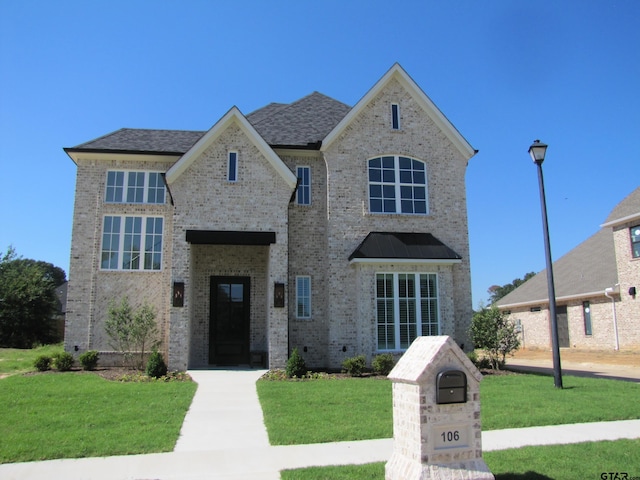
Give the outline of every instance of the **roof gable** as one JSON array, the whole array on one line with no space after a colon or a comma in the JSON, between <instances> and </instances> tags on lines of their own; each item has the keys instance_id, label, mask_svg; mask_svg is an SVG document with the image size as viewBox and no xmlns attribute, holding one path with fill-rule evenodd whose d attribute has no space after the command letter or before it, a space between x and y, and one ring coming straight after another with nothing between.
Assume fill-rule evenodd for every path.
<instances>
[{"instance_id":1,"label":"roof gable","mask_svg":"<svg viewBox=\"0 0 640 480\"><path fill-rule=\"evenodd\" d=\"M297 178L265 141L242 114L237 107L233 107L180 158L166 173L166 178L168 183L172 183L212 144L216 141L225 130L232 124L236 124L253 143L285 181L291 188L295 188L297 182Z\"/></svg>"},{"instance_id":2,"label":"roof gable","mask_svg":"<svg viewBox=\"0 0 640 480\"><path fill-rule=\"evenodd\" d=\"M352 121L365 107L391 80L395 79L406 89L425 112L457 149L466 160L470 159L476 152L452 124L397 62L367 93L331 131L323 140L321 151L325 150L333 143Z\"/></svg>"}]
</instances>

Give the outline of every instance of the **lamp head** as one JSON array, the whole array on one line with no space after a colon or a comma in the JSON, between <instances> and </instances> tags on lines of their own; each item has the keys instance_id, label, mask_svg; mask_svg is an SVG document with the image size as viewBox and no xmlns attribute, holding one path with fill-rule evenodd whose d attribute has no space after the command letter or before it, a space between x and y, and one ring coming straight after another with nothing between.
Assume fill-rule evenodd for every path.
<instances>
[{"instance_id":1,"label":"lamp head","mask_svg":"<svg viewBox=\"0 0 640 480\"><path fill-rule=\"evenodd\" d=\"M548 146L546 144L542 143L538 140L535 140L533 144L530 146L528 151L532 159L536 164L541 165L545 158L546 151Z\"/></svg>"}]
</instances>

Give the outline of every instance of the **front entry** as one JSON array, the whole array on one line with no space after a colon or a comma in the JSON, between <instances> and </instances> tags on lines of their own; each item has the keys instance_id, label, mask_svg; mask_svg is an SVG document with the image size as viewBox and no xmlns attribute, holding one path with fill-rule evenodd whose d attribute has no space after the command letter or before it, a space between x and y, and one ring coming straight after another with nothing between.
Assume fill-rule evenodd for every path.
<instances>
[{"instance_id":1,"label":"front entry","mask_svg":"<svg viewBox=\"0 0 640 480\"><path fill-rule=\"evenodd\" d=\"M250 359L250 277L233 277L211 276L210 297L209 354L209 364L220 365L231 365L248 364Z\"/></svg>"}]
</instances>

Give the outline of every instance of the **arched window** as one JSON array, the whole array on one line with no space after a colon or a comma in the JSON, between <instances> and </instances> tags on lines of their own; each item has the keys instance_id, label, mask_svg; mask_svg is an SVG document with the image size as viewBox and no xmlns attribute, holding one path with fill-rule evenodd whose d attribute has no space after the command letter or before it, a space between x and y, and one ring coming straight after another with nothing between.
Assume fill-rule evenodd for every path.
<instances>
[{"instance_id":1,"label":"arched window","mask_svg":"<svg viewBox=\"0 0 640 480\"><path fill-rule=\"evenodd\" d=\"M420 214L424 215L428 214L426 174L426 164L419 160L403 156L396 155L372 158L368 162L369 186L369 209L371 213L387 213Z\"/></svg>"}]
</instances>

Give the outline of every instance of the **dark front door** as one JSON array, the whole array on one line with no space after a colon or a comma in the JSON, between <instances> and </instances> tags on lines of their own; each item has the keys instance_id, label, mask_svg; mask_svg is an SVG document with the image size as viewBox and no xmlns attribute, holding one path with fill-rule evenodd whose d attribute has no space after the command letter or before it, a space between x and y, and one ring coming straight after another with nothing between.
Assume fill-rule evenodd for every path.
<instances>
[{"instance_id":1,"label":"dark front door","mask_svg":"<svg viewBox=\"0 0 640 480\"><path fill-rule=\"evenodd\" d=\"M236 365L249 363L250 323L250 277L226 277L212 276L211 281L211 295L209 349L209 363L219 365Z\"/></svg>"},{"instance_id":2,"label":"dark front door","mask_svg":"<svg viewBox=\"0 0 640 480\"><path fill-rule=\"evenodd\" d=\"M570 347L569 330L568 322L567 305L557 306L556 310L558 333L558 343L560 348L566 348Z\"/></svg>"}]
</instances>

